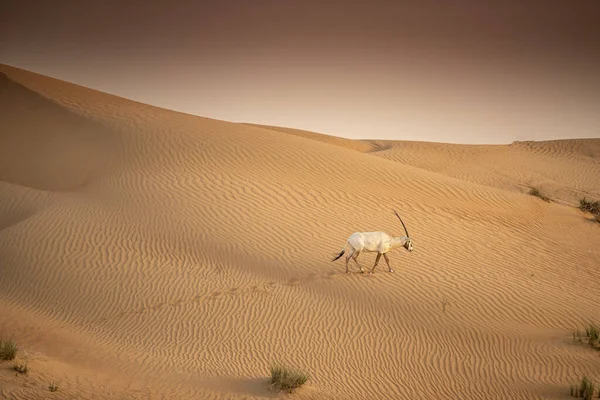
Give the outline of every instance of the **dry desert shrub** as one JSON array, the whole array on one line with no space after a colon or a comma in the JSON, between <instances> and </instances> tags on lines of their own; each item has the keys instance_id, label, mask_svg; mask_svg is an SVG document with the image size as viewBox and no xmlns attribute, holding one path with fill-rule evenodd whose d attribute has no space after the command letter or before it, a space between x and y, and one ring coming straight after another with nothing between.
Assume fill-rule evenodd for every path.
<instances>
[{"instance_id":1,"label":"dry desert shrub","mask_svg":"<svg viewBox=\"0 0 600 400\"><path fill-rule=\"evenodd\" d=\"M15 341L11 339L6 338L2 338L0 341L0 360L14 360L18 349Z\"/></svg>"},{"instance_id":2,"label":"dry desert shrub","mask_svg":"<svg viewBox=\"0 0 600 400\"><path fill-rule=\"evenodd\" d=\"M529 193L531 195L537 197L547 202L550 202L550 198L548 197L536 187L531 187Z\"/></svg>"},{"instance_id":3,"label":"dry desert shrub","mask_svg":"<svg viewBox=\"0 0 600 400\"><path fill-rule=\"evenodd\" d=\"M274 363L271 367L271 386L279 390L284 390L290 392L303 385L309 378L307 374L301 370L290 368L278 363Z\"/></svg>"}]
</instances>

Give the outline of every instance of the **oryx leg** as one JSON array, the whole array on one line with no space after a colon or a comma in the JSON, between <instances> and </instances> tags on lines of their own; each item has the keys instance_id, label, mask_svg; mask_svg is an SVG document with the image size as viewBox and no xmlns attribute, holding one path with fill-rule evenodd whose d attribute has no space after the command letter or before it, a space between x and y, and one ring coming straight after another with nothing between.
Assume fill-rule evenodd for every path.
<instances>
[{"instance_id":1,"label":"oryx leg","mask_svg":"<svg viewBox=\"0 0 600 400\"><path fill-rule=\"evenodd\" d=\"M373 267L370 273L371 274L373 274L376 266L377 266L378 263L382 255L382 253L378 253Z\"/></svg>"},{"instance_id":2,"label":"oryx leg","mask_svg":"<svg viewBox=\"0 0 600 400\"><path fill-rule=\"evenodd\" d=\"M384 253L384 258L387 264L389 271L390 272L394 272L390 265L389 260L387 253Z\"/></svg>"},{"instance_id":3,"label":"oryx leg","mask_svg":"<svg viewBox=\"0 0 600 400\"><path fill-rule=\"evenodd\" d=\"M346 273L349 273L348 263L349 263L350 258L352 258L355 253L355 249L353 248L351 248L348 253L346 257Z\"/></svg>"},{"instance_id":4,"label":"oryx leg","mask_svg":"<svg viewBox=\"0 0 600 400\"><path fill-rule=\"evenodd\" d=\"M364 273L364 269L357 261L358 256L360 255L360 251L357 251L352 258L356 264L360 269L361 273Z\"/></svg>"}]
</instances>

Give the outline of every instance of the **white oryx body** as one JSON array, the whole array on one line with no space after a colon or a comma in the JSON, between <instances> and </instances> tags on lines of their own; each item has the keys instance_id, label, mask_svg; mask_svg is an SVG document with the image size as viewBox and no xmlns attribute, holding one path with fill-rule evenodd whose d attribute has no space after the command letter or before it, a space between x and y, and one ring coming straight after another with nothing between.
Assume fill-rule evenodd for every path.
<instances>
[{"instance_id":1,"label":"white oryx body","mask_svg":"<svg viewBox=\"0 0 600 400\"><path fill-rule=\"evenodd\" d=\"M344 247L337 257L332 260L333 261L338 259L348 250L346 258L346 273L349 273L348 264L351 257L359 267L361 272L365 270L358 264L357 259L362 252L377 252L376 261L370 273L373 274L382 254L390 272L394 272L390 265L387 253L394 249L402 246L409 252L413 251L412 242L404 224L396 212L396 214L405 228L406 236L392 236L382 231L370 232L355 232L349 237Z\"/></svg>"},{"instance_id":2,"label":"white oryx body","mask_svg":"<svg viewBox=\"0 0 600 400\"><path fill-rule=\"evenodd\" d=\"M384 232L379 231L377 232L355 232L349 237L347 242L355 251L376 252L384 254L395 248L402 246L408 240L408 236L393 237Z\"/></svg>"}]
</instances>

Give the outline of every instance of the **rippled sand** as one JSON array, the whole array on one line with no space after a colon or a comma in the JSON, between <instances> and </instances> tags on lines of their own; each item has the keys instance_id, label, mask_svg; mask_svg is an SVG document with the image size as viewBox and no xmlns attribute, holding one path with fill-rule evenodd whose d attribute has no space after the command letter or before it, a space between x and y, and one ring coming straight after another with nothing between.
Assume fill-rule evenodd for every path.
<instances>
[{"instance_id":1,"label":"rippled sand","mask_svg":"<svg viewBox=\"0 0 600 400\"><path fill-rule=\"evenodd\" d=\"M13 399L64 398L91 399L259 399L279 397L268 388L269 366L275 359L307 371L312 377L293 399L566 399L569 385L585 372L600 379L600 353L571 342L571 330L589 319L600 320L600 226L575 207L580 197L600 199L600 139L514 143L510 145L476 146L416 142L358 141L291 129L218 121L152 107L0 64L0 180L0 332L16 337L31 370L27 376L16 376L9 361L0 364L0 395ZM345 274L344 259L331 262L352 232L382 230L397 235L405 234L391 209L399 211L414 242L414 252L397 249L389 255L395 273L388 273L383 258L374 275L362 275L351 262L351 274ZM526 193L533 184L555 201L547 203ZM358 261L370 268L376 255L363 253ZM46 386L52 381L59 382L59 391L51 395Z\"/></svg>"}]
</instances>

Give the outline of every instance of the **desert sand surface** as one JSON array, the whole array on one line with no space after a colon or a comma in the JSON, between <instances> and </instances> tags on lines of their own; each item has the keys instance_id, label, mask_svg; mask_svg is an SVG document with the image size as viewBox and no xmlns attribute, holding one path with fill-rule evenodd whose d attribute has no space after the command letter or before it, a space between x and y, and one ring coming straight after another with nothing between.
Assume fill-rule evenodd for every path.
<instances>
[{"instance_id":1,"label":"desert sand surface","mask_svg":"<svg viewBox=\"0 0 600 400\"><path fill-rule=\"evenodd\" d=\"M600 225L576 208L579 197L600 198L600 139L470 146L434 143L352 140L285 128L226 122L179 113L135 102L0 64L0 333L16 338L21 350L16 358L28 361L30 372L23 376L12 371L13 362L0 362L0 396L12 399L397 399L568 399L569 385L586 373L600 380L600 352L572 343L571 332L587 321L600 321ZM343 258L331 263L352 232L384 230L395 235L405 234L392 209L399 211L413 240L414 252L396 249L389 254L395 273L388 273L383 258L373 275L359 273L355 264L346 275ZM274 360L306 370L312 378L292 395L269 391L269 367ZM554 201L548 203L527 194L528 185L539 185ZM365 267L372 266L376 255L365 253L357 259ZM53 380L60 386L57 392L47 390Z\"/></svg>"}]
</instances>

